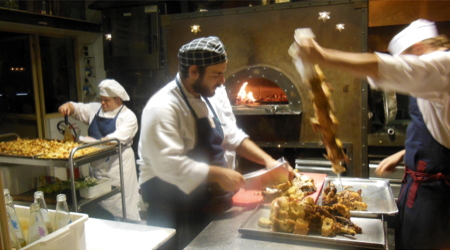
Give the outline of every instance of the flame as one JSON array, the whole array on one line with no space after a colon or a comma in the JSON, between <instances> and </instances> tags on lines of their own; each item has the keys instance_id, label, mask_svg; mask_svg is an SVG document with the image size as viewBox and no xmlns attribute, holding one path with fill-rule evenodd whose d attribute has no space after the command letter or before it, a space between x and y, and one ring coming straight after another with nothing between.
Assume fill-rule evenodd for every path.
<instances>
[{"instance_id":1,"label":"flame","mask_svg":"<svg viewBox=\"0 0 450 250\"><path fill-rule=\"evenodd\" d=\"M237 96L236 103L238 105L240 104L251 103L255 101L254 97L252 92L248 92L248 94L245 89L248 83L249 82L245 82L241 87L239 91Z\"/></svg>"}]
</instances>

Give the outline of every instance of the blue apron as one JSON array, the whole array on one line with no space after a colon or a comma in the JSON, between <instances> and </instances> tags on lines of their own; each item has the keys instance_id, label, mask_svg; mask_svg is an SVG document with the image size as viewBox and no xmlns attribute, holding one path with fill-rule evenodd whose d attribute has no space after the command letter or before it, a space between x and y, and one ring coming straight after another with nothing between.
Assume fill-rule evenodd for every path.
<instances>
[{"instance_id":1,"label":"blue apron","mask_svg":"<svg viewBox=\"0 0 450 250\"><path fill-rule=\"evenodd\" d=\"M406 133L407 137L405 144L406 151L404 160L406 169L398 201L398 206L399 212L396 219L396 228L395 233L397 249L435 249L450 248L450 185L449 181L450 175L450 149L443 146L434 139L428 130L418 107L416 98L410 97L410 103L409 110L412 120L408 126Z\"/></svg>"},{"instance_id":2,"label":"blue apron","mask_svg":"<svg viewBox=\"0 0 450 250\"><path fill-rule=\"evenodd\" d=\"M214 218L214 216L230 208L231 206L231 199L234 193L225 191L216 183L207 183L206 181L189 194L186 194L176 186L162 180L158 177L154 177L141 185L142 198L149 204L147 212L147 224L156 226L174 228L178 230L169 247L182 249L200 233ZM208 98L203 98L213 113L215 128L212 127L208 117L203 118L199 118L189 103L187 98L181 87L180 83L177 78L176 82L185 102L189 108L196 121L196 125L197 135L195 147L191 150L187 152L187 156L197 161L212 165L223 167L227 167L223 149L221 145L224 137L220 122Z\"/></svg>"},{"instance_id":3,"label":"blue apron","mask_svg":"<svg viewBox=\"0 0 450 250\"><path fill-rule=\"evenodd\" d=\"M123 104L119 111L114 118L107 118L101 117L100 118L99 113L102 108L100 108L96 115L94 117L88 129L88 134L89 136L99 140L109 134L113 133L116 129L116 122L117 118L123 107Z\"/></svg>"}]
</instances>

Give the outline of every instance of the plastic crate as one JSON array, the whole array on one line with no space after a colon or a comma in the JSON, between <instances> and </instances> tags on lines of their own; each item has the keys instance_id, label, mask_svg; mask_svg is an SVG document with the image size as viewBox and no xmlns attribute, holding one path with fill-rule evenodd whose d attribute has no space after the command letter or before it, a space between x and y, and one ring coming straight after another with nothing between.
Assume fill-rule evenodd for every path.
<instances>
[{"instance_id":1,"label":"plastic crate","mask_svg":"<svg viewBox=\"0 0 450 250\"><path fill-rule=\"evenodd\" d=\"M88 218L87 214L78 213L70 212L72 223L60 229L53 232L37 241L36 241L20 249L25 250L72 250L86 250L85 227L85 222ZM15 205L15 208L26 239L28 232L28 223L30 212L29 207L25 206ZM49 217L52 222L55 214L55 210L49 209Z\"/></svg>"},{"instance_id":2,"label":"plastic crate","mask_svg":"<svg viewBox=\"0 0 450 250\"><path fill-rule=\"evenodd\" d=\"M81 188L79 189L80 195L81 197L86 198L93 198L99 196L108 192L111 191L112 187L111 183L111 179L100 179L98 184L94 186L85 188Z\"/></svg>"}]
</instances>

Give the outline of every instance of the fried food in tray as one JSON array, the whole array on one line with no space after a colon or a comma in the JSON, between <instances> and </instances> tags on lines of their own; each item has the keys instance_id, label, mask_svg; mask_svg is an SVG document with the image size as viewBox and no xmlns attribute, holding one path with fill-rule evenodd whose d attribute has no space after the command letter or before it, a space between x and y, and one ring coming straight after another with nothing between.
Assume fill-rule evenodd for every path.
<instances>
[{"instance_id":1,"label":"fried food in tray","mask_svg":"<svg viewBox=\"0 0 450 250\"><path fill-rule=\"evenodd\" d=\"M339 234L348 234L353 235L362 233L362 229L350 220L350 213L348 208L340 204L334 204L331 206L324 206L316 205L311 197L306 197L302 199L297 199L285 196L281 196L272 201L269 218L260 218L257 225L264 228L272 228L272 231L290 233L302 235L307 235L313 233L317 233L325 237L332 237Z\"/></svg>"},{"instance_id":2,"label":"fried food in tray","mask_svg":"<svg viewBox=\"0 0 450 250\"><path fill-rule=\"evenodd\" d=\"M263 196L266 202L270 198L272 198L270 213L269 218L260 218L258 221L258 226L264 228L270 228L275 232L283 232L303 235L307 235L311 233L319 234L325 237L332 237L339 234L348 234L353 235L362 233L362 229L350 220L351 213L348 204L344 204L337 202L338 196L334 196L331 187L329 190L330 197L336 198L336 202L329 203L325 205L316 205L313 198L306 196L316 191L313 179L299 173L298 170L294 170L295 177L292 182L283 183L269 188L263 191ZM354 206L356 199L352 193L346 192L343 197L351 197Z\"/></svg>"},{"instance_id":3,"label":"fried food in tray","mask_svg":"<svg viewBox=\"0 0 450 250\"><path fill-rule=\"evenodd\" d=\"M34 157L50 159L65 159L69 158L71 150L76 147L83 145L83 144L75 142L66 142L58 140L34 139L22 139L18 139L13 141L0 142L0 154L15 156ZM74 157L74 158L82 156L96 152L101 149L94 147L88 147L76 151Z\"/></svg>"},{"instance_id":4,"label":"fried food in tray","mask_svg":"<svg viewBox=\"0 0 450 250\"><path fill-rule=\"evenodd\" d=\"M324 189L324 194L322 198L322 204L328 206L336 204L341 204L347 207L351 210L362 211L367 211L367 203L363 202L361 195L362 191L361 189L354 191L348 189L338 192L334 184L330 183L330 185Z\"/></svg>"},{"instance_id":5,"label":"fried food in tray","mask_svg":"<svg viewBox=\"0 0 450 250\"><path fill-rule=\"evenodd\" d=\"M266 187L266 189L262 191L262 194L264 202L270 202L276 198L282 196L286 196L298 199L301 199L306 196L313 193L317 190L313 179L307 176L302 174L296 169L294 171L294 179L291 181L287 181L283 183Z\"/></svg>"}]
</instances>

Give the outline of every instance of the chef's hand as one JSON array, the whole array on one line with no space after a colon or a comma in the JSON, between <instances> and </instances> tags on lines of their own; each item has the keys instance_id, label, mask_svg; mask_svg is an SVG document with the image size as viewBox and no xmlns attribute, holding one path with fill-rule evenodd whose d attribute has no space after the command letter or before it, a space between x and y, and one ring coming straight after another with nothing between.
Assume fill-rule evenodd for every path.
<instances>
[{"instance_id":1,"label":"chef's hand","mask_svg":"<svg viewBox=\"0 0 450 250\"><path fill-rule=\"evenodd\" d=\"M293 169L289 163L290 162L284 161L286 162L282 165L289 171L289 180L293 180L293 179L295 176ZM272 158L269 162L270 163L266 163L266 168L269 170L277 166L279 166L280 162Z\"/></svg>"},{"instance_id":2,"label":"chef's hand","mask_svg":"<svg viewBox=\"0 0 450 250\"><path fill-rule=\"evenodd\" d=\"M298 46L299 50L298 51L298 55L303 61L308 62L314 64L319 63L324 60L323 59L323 48L312 38L296 38L296 42Z\"/></svg>"},{"instance_id":3,"label":"chef's hand","mask_svg":"<svg viewBox=\"0 0 450 250\"><path fill-rule=\"evenodd\" d=\"M295 176L293 168L292 168L288 162L286 164L285 162L285 166L288 170L289 172L289 180L293 180Z\"/></svg>"},{"instance_id":4,"label":"chef's hand","mask_svg":"<svg viewBox=\"0 0 450 250\"><path fill-rule=\"evenodd\" d=\"M382 177L386 176L395 172L395 168L402 160L405 154L405 150L402 150L397 153L390 156L382 160L379 164L375 171L375 172L378 176Z\"/></svg>"},{"instance_id":5,"label":"chef's hand","mask_svg":"<svg viewBox=\"0 0 450 250\"><path fill-rule=\"evenodd\" d=\"M245 185L245 180L243 176L239 173L238 172L231 169L214 166L210 166L210 169L208 175L208 182L217 182L224 190L229 192L233 191L235 192Z\"/></svg>"},{"instance_id":6,"label":"chef's hand","mask_svg":"<svg viewBox=\"0 0 450 250\"><path fill-rule=\"evenodd\" d=\"M74 112L74 107L72 103L68 102L69 103L66 103L60 106L58 110L60 114L64 115L62 116L69 115L69 116L72 115Z\"/></svg>"}]
</instances>

